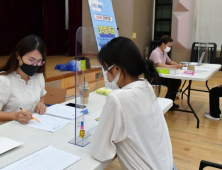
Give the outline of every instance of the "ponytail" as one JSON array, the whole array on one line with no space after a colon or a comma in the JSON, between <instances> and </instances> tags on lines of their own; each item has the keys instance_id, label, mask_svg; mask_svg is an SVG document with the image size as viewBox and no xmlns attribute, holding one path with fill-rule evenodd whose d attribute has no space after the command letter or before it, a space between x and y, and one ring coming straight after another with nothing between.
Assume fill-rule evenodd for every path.
<instances>
[{"instance_id":1,"label":"ponytail","mask_svg":"<svg viewBox=\"0 0 222 170\"><path fill-rule=\"evenodd\" d=\"M145 59L143 63L144 73L145 80L146 78L150 84L154 84L158 86L158 95L160 94L161 86L160 87L161 83L161 79L156 69L153 61L148 59Z\"/></svg>"}]
</instances>

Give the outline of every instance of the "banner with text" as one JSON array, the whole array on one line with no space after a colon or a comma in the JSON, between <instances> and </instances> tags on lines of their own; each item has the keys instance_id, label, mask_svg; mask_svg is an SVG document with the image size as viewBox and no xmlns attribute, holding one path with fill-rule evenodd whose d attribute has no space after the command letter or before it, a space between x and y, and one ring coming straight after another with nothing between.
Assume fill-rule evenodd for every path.
<instances>
[{"instance_id":1,"label":"banner with text","mask_svg":"<svg viewBox=\"0 0 222 170\"><path fill-rule=\"evenodd\" d=\"M115 17L111 0L88 0L94 29L98 47L98 51L99 50L112 39L119 36L118 33Z\"/></svg>"}]
</instances>

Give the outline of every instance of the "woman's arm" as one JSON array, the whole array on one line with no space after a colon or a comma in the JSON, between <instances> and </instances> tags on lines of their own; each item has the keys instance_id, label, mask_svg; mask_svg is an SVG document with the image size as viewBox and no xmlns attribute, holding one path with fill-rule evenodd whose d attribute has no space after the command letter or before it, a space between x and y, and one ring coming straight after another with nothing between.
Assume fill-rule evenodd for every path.
<instances>
[{"instance_id":1,"label":"woman's arm","mask_svg":"<svg viewBox=\"0 0 222 170\"><path fill-rule=\"evenodd\" d=\"M1 111L0 112L0 121L10 121L15 120L15 117L16 113L14 112L6 112L8 113Z\"/></svg>"},{"instance_id":2,"label":"woman's arm","mask_svg":"<svg viewBox=\"0 0 222 170\"><path fill-rule=\"evenodd\" d=\"M39 102L36 106L35 109L36 113L43 115L46 111L46 105L44 103L44 97L45 96L41 97Z\"/></svg>"},{"instance_id":3,"label":"woman's arm","mask_svg":"<svg viewBox=\"0 0 222 170\"><path fill-rule=\"evenodd\" d=\"M31 118L32 114L29 112L28 111L26 112L20 111L22 112L6 112L0 111L0 121L9 121L16 120L23 124L27 124Z\"/></svg>"},{"instance_id":4,"label":"woman's arm","mask_svg":"<svg viewBox=\"0 0 222 170\"><path fill-rule=\"evenodd\" d=\"M40 98L40 103L44 103L44 96Z\"/></svg>"},{"instance_id":5,"label":"woman's arm","mask_svg":"<svg viewBox=\"0 0 222 170\"><path fill-rule=\"evenodd\" d=\"M118 143L122 141L126 138L126 126L125 124L124 117L122 114L122 109L120 104L118 100L115 96L111 95L110 95L108 96L107 97L106 102L103 108L99 122L99 123L94 133L91 138L91 153L93 157L97 160L102 162L113 159L115 157L116 153L116 148L115 143Z\"/></svg>"},{"instance_id":6,"label":"woman's arm","mask_svg":"<svg viewBox=\"0 0 222 170\"><path fill-rule=\"evenodd\" d=\"M44 96L46 95L45 86L45 80L43 74L39 74L40 84L41 82L41 86L40 97L41 95L39 103L37 104L35 108L35 112L42 115L46 112L46 108L47 108L45 104L44 103L44 98L45 98Z\"/></svg>"}]
</instances>

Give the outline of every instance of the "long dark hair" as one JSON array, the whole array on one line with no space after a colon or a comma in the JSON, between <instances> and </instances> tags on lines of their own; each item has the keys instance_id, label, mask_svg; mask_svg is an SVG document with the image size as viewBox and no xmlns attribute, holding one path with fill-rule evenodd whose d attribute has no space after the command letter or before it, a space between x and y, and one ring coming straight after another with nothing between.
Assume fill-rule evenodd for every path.
<instances>
[{"instance_id":1,"label":"long dark hair","mask_svg":"<svg viewBox=\"0 0 222 170\"><path fill-rule=\"evenodd\" d=\"M4 66L0 68L0 75L7 75L11 73L17 69L19 63L17 58L17 54L18 54L22 57L27 53L32 51L34 50L38 50L41 54L44 62L45 61L46 63L46 51L44 42L38 37L33 35L29 35L29 36L24 37L17 45L11 54L8 60ZM44 64L36 71L39 73L43 73L45 77L45 64Z\"/></svg>"},{"instance_id":2,"label":"long dark hair","mask_svg":"<svg viewBox=\"0 0 222 170\"><path fill-rule=\"evenodd\" d=\"M98 54L98 57L99 61L104 68L106 68L105 64L109 65L107 66L109 67L114 64L121 68L122 73L123 71L124 77L126 72L131 76L135 78L144 73L145 77L148 81L152 81L152 79L159 79L159 75L156 70L153 61L148 59L144 60L138 48L132 40L128 38L124 37L119 37L113 39L102 48ZM160 85L159 87L159 93L160 91Z\"/></svg>"}]
</instances>

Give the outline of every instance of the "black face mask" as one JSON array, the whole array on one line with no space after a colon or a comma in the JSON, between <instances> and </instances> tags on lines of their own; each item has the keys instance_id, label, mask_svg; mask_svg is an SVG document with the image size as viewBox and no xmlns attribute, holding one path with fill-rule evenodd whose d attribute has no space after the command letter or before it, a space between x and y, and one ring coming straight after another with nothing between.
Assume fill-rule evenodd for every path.
<instances>
[{"instance_id":1,"label":"black face mask","mask_svg":"<svg viewBox=\"0 0 222 170\"><path fill-rule=\"evenodd\" d=\"M23 63L20 67L23 72L29 76L32 76L36 73L40 66L38 66L28 65L23 62Z\"/></svg>"}]
</instances>

